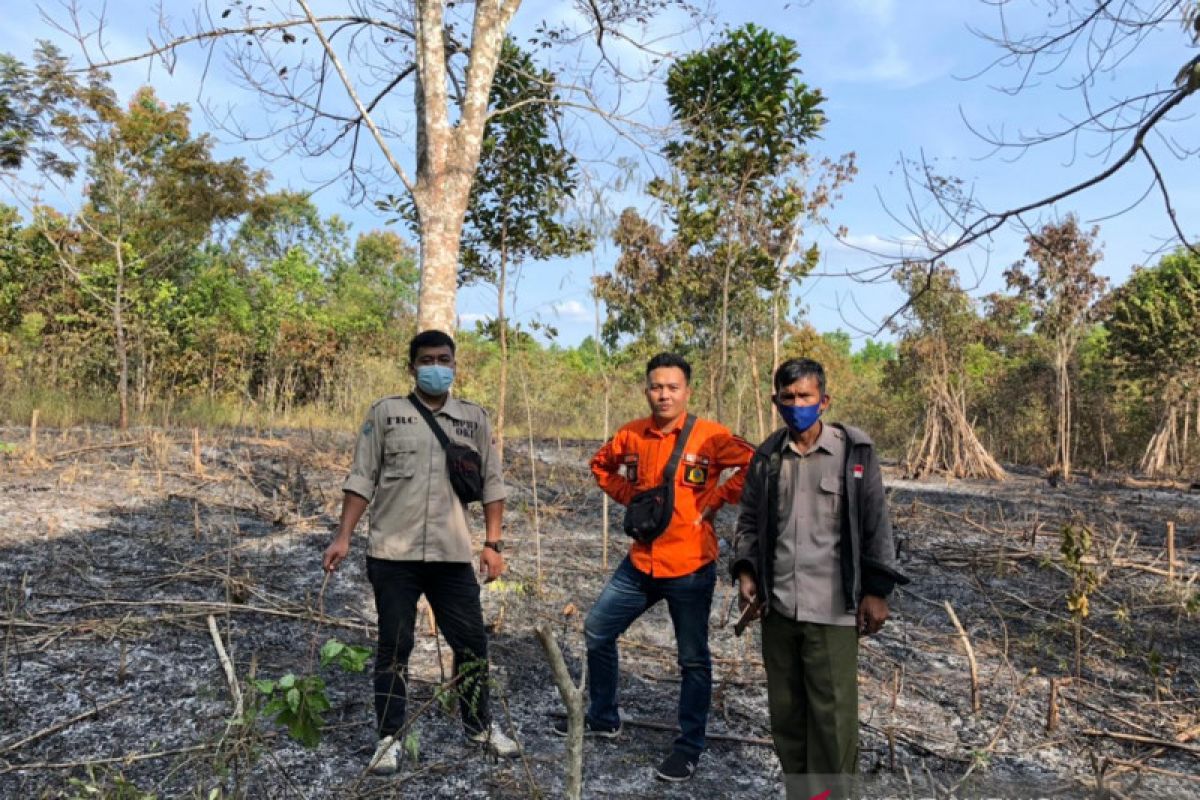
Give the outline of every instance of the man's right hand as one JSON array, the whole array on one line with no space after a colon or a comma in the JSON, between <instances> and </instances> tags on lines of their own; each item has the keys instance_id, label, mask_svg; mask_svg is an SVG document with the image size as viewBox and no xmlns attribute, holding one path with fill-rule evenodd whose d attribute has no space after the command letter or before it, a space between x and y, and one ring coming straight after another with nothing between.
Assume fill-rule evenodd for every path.
<instances>
[{"instance_id":1,"label":"man's right hand","mask_svg":"<svg viewBox=\"0 0 1200 800\"><path fill-rule=\"evenodd\" d=\"M337 569L338 565L343 561L348 554L350 545L349 537L345 537L337 535L324 552L323 559L323 567L326 572L331 572Z\"/></svg>"},{"instance_id":2,"label":"man's right hand","mask_svg":"<svg viewBox=\"0 0 1200 800\"><path fill-rule=\"evenodd\" d=\"M757 593L757 584L753 576L745 572L739 576L739 595L738 600L739 610L744 612L749 605L754 607L747 617L747 621L759 618L761 614L761 605Z\"/></svg>"}]
</instances>

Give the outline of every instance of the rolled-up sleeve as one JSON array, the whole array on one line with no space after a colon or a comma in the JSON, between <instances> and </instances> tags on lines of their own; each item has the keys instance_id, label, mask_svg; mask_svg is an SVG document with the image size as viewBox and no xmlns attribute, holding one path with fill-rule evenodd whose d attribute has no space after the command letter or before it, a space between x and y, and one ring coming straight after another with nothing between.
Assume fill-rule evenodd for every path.
<instances>
[{"instance_id":1,"label":"rolled-up sleeve","mask_svg":"<svg viewBox=\"0 0 1200 800\"><path fill-rule=\"evenodd\" d=\"M343 485L343 490L359 495L370 502L374 495L377 486L382 452L382 432L375 418L375 408L372 408L360 429L349 474Z\"/></svg>"},{"instance_id":2,"label":"rolled-up sleeve","mask_svg":"<svg viewBox=\"0 0 1200 800\"><path fill-rule=\"evenodd\" d=\"M606 442L594 455L590 462L590 469L599 487L618 503L627 506L637 492L634 485L620 473L624 451L624 431L619 431L616 435Z\"/></svg>"},{"instance_id":3,"label":"rolled-up sleeve","mask_svg":"<svg viewBox=\"0 0 1200 800\"><path fill-rule=\"evenodd\" d=\"M484 479L481 501L484 505L506 499L508 491L503 479L500 461L489 420L485 413L478 428L478 438L476 443L482 458L482 471Z\"/></svg>"},{"instance_id":4,"label":"rolled-up sleeve","mask_svg":"<svg viewBox=\"0 0 1200 800\"><path fill-rule=\"evenodd\" d=\"M709 439L709 446L712 461L718 471L722 471L733 468L735 472L716 490L717 501L709 506L715 509L725 504L737 504L741 497L745 480L745 470L754 456L755 448L741 437L726 433Z\"/></svg>"},{"instance_id":5,"label":"rolled-up sleeve","mask_svg":"<svg viewBox=\"0 0 1200 800\"><path fill-rule=\"evenodd\" d=\"M759 483L761 479L758 474L763 468L762 461L753 461L746 469L749 475L740 494L740 507L734 542L734 555L730 570L732 578L736 580L743 571L748 571L758 581L761 577L757 575L760 556L759 527Z\"/></svg>"}]
</instances>

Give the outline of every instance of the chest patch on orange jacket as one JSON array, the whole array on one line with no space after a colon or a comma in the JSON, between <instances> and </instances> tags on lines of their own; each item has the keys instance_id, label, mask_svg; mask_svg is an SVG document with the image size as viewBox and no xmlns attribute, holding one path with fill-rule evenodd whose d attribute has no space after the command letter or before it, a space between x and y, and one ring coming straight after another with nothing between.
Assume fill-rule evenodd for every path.
<instances>
[{"instance_id":1,"label":"chest patch on orange jacket","mask_svg":"<svg viewBox=\"0 0 1200 800\"><path fill-rule=\"evenodd\" d=\"M698 487L704 486L707 483L709 471L707 466L695 465L689 465L684 472L684 483L689 486Z\"/></svg>"},{"instance_id":2,"label":"chest patch on orange jacket","mask_svg":"<svg viewBox=\"0 0 1200 800\"><path fill-rule=\"evenodd\" d=\"M627 454L622 457L622 462L624 470L624 476L630 483L636 483L638 479L638 466L639 458L637 454Z\"/></svg>"}]
</instances>

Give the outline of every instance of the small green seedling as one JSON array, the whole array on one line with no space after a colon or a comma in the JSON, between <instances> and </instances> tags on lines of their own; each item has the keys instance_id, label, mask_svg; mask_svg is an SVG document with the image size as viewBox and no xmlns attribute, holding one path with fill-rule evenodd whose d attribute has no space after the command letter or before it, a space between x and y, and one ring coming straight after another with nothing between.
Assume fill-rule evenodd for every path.
<instances>
[{"instance_id":1,"label":"small green seedling","mask_svg":"<svg viewBox=\"0 0 1200 800\"><path fill-rule=\"evenodd\" d=\"M319 743L324 720L322 716L331 706L325 691L325 681L318 675L299 676L289 673L276 680L255 680L254 685L258 692L268 699L262 710L263 714L272 715L276 723L286 726L290 735L306 747L313 748ZM331 638L320 649L320 664L322 668L334 665L348 672L361 673L365 671L371 655L369 648L345 644Z\"/></svg>"}]
</instances>

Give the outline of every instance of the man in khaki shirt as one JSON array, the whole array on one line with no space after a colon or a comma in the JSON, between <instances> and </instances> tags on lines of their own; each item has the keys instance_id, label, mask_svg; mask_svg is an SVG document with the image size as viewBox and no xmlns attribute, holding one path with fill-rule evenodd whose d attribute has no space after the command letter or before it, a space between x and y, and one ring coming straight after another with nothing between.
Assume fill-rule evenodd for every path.
<instances>
[{"instance_id":1,"label":"man in khaki shirt","mask_svg":"<svg viewBox=\"0 0 1200 800\"><path fill-rule=\"evenodd\" d=\"M416 381L411 395L385 398L373 404L360 431L349 476L344 483L344 501L337 535L324 553L323 568L332 572L348 554L352 534L364 512L370 508L367 568L379 615L374 684L379 743L368 768L383 775L398 769L405 724L407 665L414 643L413 635L418 598L424 593L454 655L461 714L468 738L505 757L518 754L517 745L490 720L488 701L487 642L479 596L481 590L471 567L472 549L464 505L451 484L445 450L416 403L428 410L449 441L472 448L480 457L486 534L480 557L480 574L487 583L503 573L501 524L506 493L487 415L481 407L448 394L454 375L455 342L442 331L424 331L411 340L409 350L409 371Z\"/></svg>"},{"instance_id":2,"label":"man in khaki shirt","mask_svg":"<svg viewBox=\"0 0 1200 800\"><path fill-rule=\"evenodd\" d=\"M774 578L770 600L773 609L790 619L825 625L852 627L856 625L855 615L847 611L840 571L840 536L845 490L846 433L842 428L820 423L819 433L808 451L789 436L781 454L777 504L780 524L773 569Z\"/></svg>"}]
</instances>

